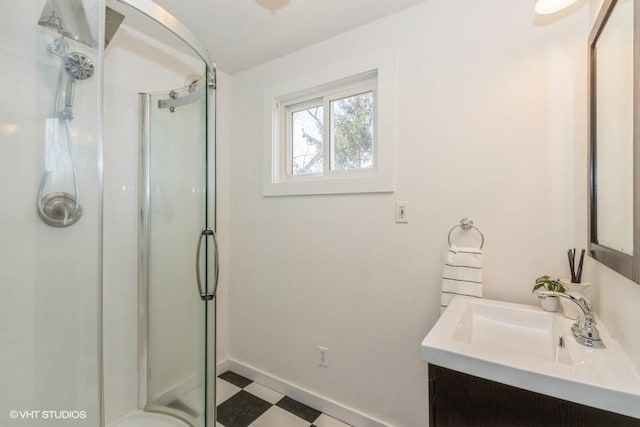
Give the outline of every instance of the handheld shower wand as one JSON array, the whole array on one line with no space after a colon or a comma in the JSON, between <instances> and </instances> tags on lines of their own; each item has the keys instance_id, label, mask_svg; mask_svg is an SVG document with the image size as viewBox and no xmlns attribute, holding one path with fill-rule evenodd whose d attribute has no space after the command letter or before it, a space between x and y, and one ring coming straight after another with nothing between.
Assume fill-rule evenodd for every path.
<instances>
[{"instance_id":1,"label":"handheld shower wand","mask_svg":"<svg viewBox=\"0 0 640 427\"><path fill-rule=\"evenodd\" d=\"M45 161L45 171L40 183L37 207L38 213L43 222L53 227L68 227L78 221L82 214L78 185L78 180L71 136L70 123L74 117L73 109L75 84L81 80L87 80L94 74L95 68L92 62L85 54L78 52L67 53L69 46L66 39L71 39L95 49L99 46L97 35L99 27L96 21L89 17L98 15L94 9L88 10L84 0L47 0L37 24L61 35L48 46L48 51L61 58L62 62L56 93L53 118L47 120L47 161ZM70 165L73 183L73 194L62 191L45 193L45 188L48 182L55 179L54 172L57 166L65 166L68 170ZM112 38L124 19L124 15L106 6L104 28L105 47ZM64 90L64 100L60 99ZM68 158L66 164L62 157ZM61 138L65 140L66 144L62 143ZM59 175L65 175L62 170Z\"/></svg>"},{"instance_id":2,"label":"handheld shower wand","mask_svg":"<svg viewBox=\"0 0 640 427\"><path fill-rule=\"evenodd\" d=\"M70 160L73 178L74 194L63 192L54 192L43 195L45 187L51 175L51 170L46 170L41 181L38 194L38 213L43 222L53 227L66 227L72 225L79 220L82 214L75 159L74 159L70 127L70 123L73 118L74 88L76 81L89 79L95 71L94 65L88 57L78 52L72 52L63 56L67 46L63 39L59 39L51 48L50 51L62 57L64 70L61 69L58 84L54 109L54 120L58 120L60 125L64 128L62 136L66 141L66 146ZM60 93L66 73L66 83L64 107L60 112ZM56 127L54 133L49 136L55 140L61 136Z\"/></svg>"}]
</instances>

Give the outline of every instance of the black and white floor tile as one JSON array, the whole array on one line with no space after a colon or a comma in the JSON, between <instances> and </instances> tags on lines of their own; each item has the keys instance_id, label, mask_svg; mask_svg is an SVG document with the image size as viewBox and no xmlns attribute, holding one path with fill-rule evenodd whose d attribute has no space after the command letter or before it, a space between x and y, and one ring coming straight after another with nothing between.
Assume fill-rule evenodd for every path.
<instances>
[{"instance_id":1,"label":"black and white floor tile","mask_svg":"<svg viewBox=\"0 0 640 427\"><path fill-rule=\"evenodd\" d=\"M226 427L349 427L349 425L261 385L231 371L227 371L218 377L217 386L217 399L218 403L217 420L219 424Z\"/></svg>"}]
</instances>

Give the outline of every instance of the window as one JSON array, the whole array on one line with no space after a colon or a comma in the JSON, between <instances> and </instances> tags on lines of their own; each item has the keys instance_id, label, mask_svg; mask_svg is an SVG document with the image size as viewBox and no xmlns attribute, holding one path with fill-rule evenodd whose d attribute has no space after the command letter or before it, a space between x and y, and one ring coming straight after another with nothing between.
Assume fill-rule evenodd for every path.
<instances>
[{"instance_id":1,"label":"window","mask_svg":"<svg viewBox=\"0 0 640 427\"><path fill-rule=\"evenodd\" d=\"M306 86L303 82L292 83L280 88L272 88L265 93L265 148L264 195L271 196L305 194L321 194L393 191L393 104L390 90L393 86L389 68L378 68L330 81L318 78L310 80L320 84Z\"/></svg>"},{"instance_id":2,"label":"window","mask_svg":"<svg viewBox=\"0 0 640 427\"><path fill-rule=\"evenodd\" d=\"M319 176L326 176L338 171L373 169L375 161L375 80L369 79L356 85L347 86L340 85L337 90L329 90L321 97L312 96L311 100L280 102L281 122L284 126L282 134L286 137L277 143L286 144L287 162L286 174L291 177L314 175Z\"/></svg>"}]
</instances>

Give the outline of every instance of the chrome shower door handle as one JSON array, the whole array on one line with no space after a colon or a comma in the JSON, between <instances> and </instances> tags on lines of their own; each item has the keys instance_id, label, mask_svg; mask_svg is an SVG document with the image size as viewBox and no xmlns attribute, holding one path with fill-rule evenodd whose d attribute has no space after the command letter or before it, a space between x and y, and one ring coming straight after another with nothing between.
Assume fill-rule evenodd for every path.
<instances>
[{"instance_id":1,"label":"chrome shower door handle","mask_svg":"<svg viewBox=\"0 0 640 427\"><path fill-rule=\"evenodd\" d=\"M219 249L218 245L217 236L213 229L208 229L208 233L212 238L214 245L214 252L215 250L214 258L214 268L213 287L213 292L209 295L209 299L213 299L216 297L218 285L219 277Z\"/></svg>"},{"instance_id":2,"label":"chrome shower door handle","mask_svg":"<svg viewBox=\"0 0 640 427\"><path fill-rule=\"evenodd\" d=\"M204 229L199 235L196 254L196 278L198 291L202 300L211 300L215 298L217 290L219 273L219 261L217 237L215 231L211 229ZM200 263L200 255L202 243L207 236L211 236L213 240L215 253L214 258L214 268L213 293L207 293L203 288L202 283Z\"/></svg>"}]
</instances>

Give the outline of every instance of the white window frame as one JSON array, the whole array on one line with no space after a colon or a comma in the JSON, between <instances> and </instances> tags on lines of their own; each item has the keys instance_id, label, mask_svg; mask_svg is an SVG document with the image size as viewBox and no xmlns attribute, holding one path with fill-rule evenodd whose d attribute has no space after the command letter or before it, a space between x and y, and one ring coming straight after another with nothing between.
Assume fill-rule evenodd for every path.
<instances>
[{"instance_id":1,"label":"white window frame","mask_svg":"<svg viewBox=\"0 0 640 427\"><path fill-rule=\"evenodd\" d=\"M386 54L374 58L360 59L303 79L282 84L265 90L264 101L264 152L263 195L268 196L384 192L394 192L394 102L393 54ZM374 103L374 154L373 167L369 168L342 170L332 170L330 107L331 101L373 91ZM291 123L291 113L315 105L322 105L324 118L323 145L323 174L293 175Z\"/></svg>"}]
</instances>

